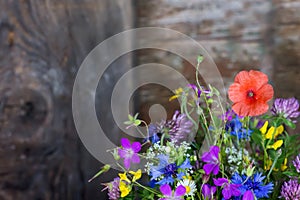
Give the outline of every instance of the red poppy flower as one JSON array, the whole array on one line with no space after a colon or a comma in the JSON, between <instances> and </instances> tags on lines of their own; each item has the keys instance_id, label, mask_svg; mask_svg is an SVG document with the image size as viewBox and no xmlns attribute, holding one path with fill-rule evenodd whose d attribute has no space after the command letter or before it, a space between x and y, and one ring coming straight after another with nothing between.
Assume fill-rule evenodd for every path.
<instances>
[{"instance_id":1,"label":"red poppy flower","mask_svg":"<svg viewBox=\"0 0 300 200\"><path fill-rule=\"evenodd\" d=\"M234 82L229 88L228 94L230 99L233 103L232 108L234 112L241 116L255 116L263 114L267 112L269 107L267 103L272 98L274 93L273 88L269 83L268 85L268 79L267 75L259 71L249 70L251 71L243 71L239 72L235 78Z\"/></svg>"}]
</instances>

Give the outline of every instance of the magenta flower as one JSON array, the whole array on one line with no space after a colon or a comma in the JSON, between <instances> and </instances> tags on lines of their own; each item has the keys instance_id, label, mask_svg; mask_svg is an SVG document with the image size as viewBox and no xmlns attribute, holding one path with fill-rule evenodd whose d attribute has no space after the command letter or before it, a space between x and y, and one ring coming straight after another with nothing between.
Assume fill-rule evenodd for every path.
<instances>
[{"instance_id":1,"label":"magenta flower","mask_svg":"<svg viewBox=\"0 0 300 200\"><path fill-rule=\"evenodd\" d=\"M167 184L160 186L160 190L161 192L164 196L164 198L160 198L160 200L180 200L184 199L183 196L184 196L186 192L186 188L184 186L180 185L176 188L174 193L174 195L172 190L171 187Z\"/></svg>"},{"instance_id":2,"label":"magenta flower","mask_svg":"<svg viewBox=\"0 0 300 200\"><path fill-rule=\"evenodd\" d=\"M141 150L141 144L138 142L133 142L132 145L131 145L129 140L126 138L122 138L121 140L121 144L123 148L119 149L118 148L118 153L121 158L124 158L124 164L125 168L129 169L130 168L130 164L131 162L135 163L139 163L140 161L140 159L137 153Z\"/></svg>"},{"instance_id":3,"label":"magenta flower","mask_svg":"<svg viewBox=\"0 0 300 200\"><path fill-rule=\"evenodd\" d=\"M211 186L208 184L204 184L202 188L202 193L204 197L204 199L212 200L213 198L214 193L216 192L216 188L215 186Z\"/></svg>"},{"instance_id":4,"label":"magenta flower","mask_svg":"<svg viewBox=\"0 0 300 200\"><path fill-rule=\"evenodd\" d=\"M215 175L217 175L219 171L219 165L220 163L219 158L219 154L220 148L217 146L211 146L209 152L205 152L202 156L202 161L208 163L204 165L203 168L206 174L208 175L212 173Z\"/></svg>"},{"instance_id":5,"label":"magenta flower","mask_svg":"<svg viewBox=\"0 0 300 200\"><path fill-rule=\"evenodd\" d=\"M242 200L255 200L255 197L252 191L248 190L244 193Z\"/></svg>"},{"instance_id":6,"label":"magenta flower","mask_svg":"<svg viewBox=\"0 0 300 200\"><path fill-rule=\"evenodd\" d=\"M240 196L241 194L241 192L239 190L240 184L233 184L229 183L229 181L225 178L221 178L215 179L214 177L213 181L216 186L220 186L224 189L222 189L222 194L225 200L229 199L233 196Z\"/></svg>"}]
</instances>

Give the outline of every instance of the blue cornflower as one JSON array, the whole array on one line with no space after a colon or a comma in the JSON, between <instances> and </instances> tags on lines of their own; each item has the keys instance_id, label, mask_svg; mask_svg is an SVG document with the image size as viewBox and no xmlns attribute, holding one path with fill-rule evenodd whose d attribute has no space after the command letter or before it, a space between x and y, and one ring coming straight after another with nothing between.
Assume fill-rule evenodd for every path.
<instances>
[{"instance_id":1,"label":"blue cornflower","mask_svg":"<svg viewBox=\"0 0 300 200\"><path fill-rule=\"evenodd\" d=\"M241 191L241 196L235 199L238 199L248 191L252 191L257 199L264 198L269 198L269 193L271 193L273 189L274 185L272 182L269 183L265 185L263 182L263 181L265 178L266 177L261 174L263 173L256 173L252 176L254 177L247 177L246 175L242 175L242 176L237 173L235 173L232 178L232 183L238 184L242 185L239 187L240 193Z\"/></svg>"},{"instance_id":2,"label":"blue cornflower","mask_svg":"<svg viewBox=\"0 0 300 200\"><path fill-rule=\"evenodd\" d=\"M174 179L180 180L188 173L186 173L188 169L192 168L189 159L186 159L182 164L178 166L175 162L169 164L169 160L168 156L164 155L159 155L158 158L159 158L159 162L158 166L155 166L151 167L150 171L151 181L155 180L159 180L155 184L161 185L168 184L172 184L174 183Z\"/></svg>"},{"instance_id":3,"label":"blue cornflower","mask_svg":"<svg viewBox=\"0 0 300 200\"><path fill-rule=\"evenodd\" d=\"M228 132L232 135L238 137L238 139L244 139L248 140L250 138L251 134L253 131L249 129L243 128L242 123L238 117L236 117L229 121L228 121L225 128L227 132Z\"/></svg>"}]
</instances>

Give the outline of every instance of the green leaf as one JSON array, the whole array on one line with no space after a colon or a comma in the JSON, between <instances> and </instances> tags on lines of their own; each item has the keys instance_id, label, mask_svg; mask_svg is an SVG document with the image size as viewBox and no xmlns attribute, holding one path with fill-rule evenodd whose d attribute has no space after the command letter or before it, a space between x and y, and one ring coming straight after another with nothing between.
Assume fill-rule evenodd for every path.
<instances>
[{"instance_id":1,"label":"green leaf","mask_svg":"<svg viewBox=\"0 0 300 200\"><path fill-rule=\"evenodd\" d=\"M261 144L263 140L261 133L257 131L256 131L251 134L251 138L254 142L255 143L258 145L262 145Z\"/></svg>"},{"instance_id":2,"label":"green leaf","mask_svg":"<svg viewBox=\"0 0 300 200\"><path fill-rule=\"evenodd\" d=\"M139 126L141 124L141 120L135 120L134 123L135 126Z\"/></svg>"},{"instance_id":3,"label":"green leaf","mask_svg":"<svg viewBox=\"0 0 300 200\"><path fill-rule=\"evenodd\" d=\"M296 127L296 125L290 120L284 118L283 121L283 123L290 127L290 128L295 129Z\"/></svg>"}]
</instances>

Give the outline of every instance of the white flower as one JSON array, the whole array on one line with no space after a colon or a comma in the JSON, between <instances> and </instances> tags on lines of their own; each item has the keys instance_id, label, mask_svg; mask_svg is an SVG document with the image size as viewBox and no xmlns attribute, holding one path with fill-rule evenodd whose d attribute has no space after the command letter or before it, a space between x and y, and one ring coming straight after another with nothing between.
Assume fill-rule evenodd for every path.
<instances>
[{"instance_id":1,"label":"white flower","mask_svg":"<svg viewBox=\"0 0 300 200\"><path fill-rule=\"evenodd\" d=\"M186 190L185 196L194 196L194 194L196 191L196 185L194 181L192 180L186 179L182 179L184 180L179 181L177 185L178 186L182 185L183 186L187 189Z\"/></svg>"}]
</instances>

